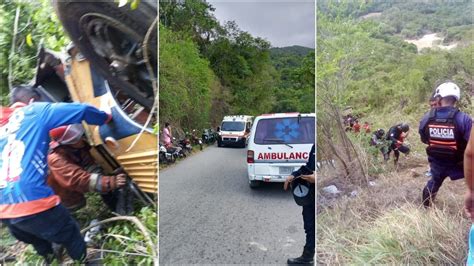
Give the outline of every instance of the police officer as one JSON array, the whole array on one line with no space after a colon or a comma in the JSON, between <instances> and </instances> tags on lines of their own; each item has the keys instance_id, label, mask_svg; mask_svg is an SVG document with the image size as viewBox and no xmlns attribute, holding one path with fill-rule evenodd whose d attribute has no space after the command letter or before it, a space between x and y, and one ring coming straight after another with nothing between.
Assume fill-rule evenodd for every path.
<instances>
[{"instance_id":1,"label":"police officer","mask_svg":"<svg viewBox=\"0 0 474 266\"><path fill-rule=\"evenodd\" d=\"M403 145L404 139L408 136L409 126L408 124L404 123L393 126L389 130L386 139L391 142L390 143L387 153L385 155L384 153L384 158L387 162L388 161L390 156L391 151L394 151L394 154L395 158L394 163L397 164L399 159L400 152L404 153L405 154L409 154L410 150L407 146Z\"/></svg>"},{"instance_id":2,"label":"police officer","mask_svg":"<svg viewBox=\"0 0 474 266\"><path fill-rule=\"evenodd\" d=\"M303 206L303 211L302 211L304 226L306 237L306 243L303 252L301 256L296 258L291 258L287 260L287 263L291 265L294 264L314 264L315 242L315 175L315 145L313 145L310 154L308 162L299 169L288 176L284 184L284 189L287 190L289 183L299 176L311 184L310 189L312 190L309 195L312 195L312 201L310 204ZM306 168L314 172L308 175L303 174Z\"/></svg>"},{"instance_id":3,"label":"police officer","mask_svg":"<svg viewBox=\"0 0 474 266\"><path fill-rule=\"evenodd\" d=\"M422 201L425 207L429 207L435 197L445 178L449 176L453 180L464 178L463 167L463 155L468 142L472 125L472 121L469 115L460 111L455 106L456 102L460 100L460 89L454 82L445 82L437 87L434 97L440 97L440 107L434 108L429 112L425 114L420 123L419 128L419 132L422 142L429 145L426 149L431 170L432 177L427 183L422 192Z\"/></svg>"}]
</instances>

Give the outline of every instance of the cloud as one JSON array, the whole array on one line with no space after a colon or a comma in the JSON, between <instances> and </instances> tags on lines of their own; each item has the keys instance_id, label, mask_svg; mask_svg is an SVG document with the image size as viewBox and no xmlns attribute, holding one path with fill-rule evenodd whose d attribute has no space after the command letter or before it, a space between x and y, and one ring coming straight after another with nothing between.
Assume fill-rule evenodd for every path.
<instances>
[{"instance_id":1,"label":"cloud","mask_svg":"<svg viewBox=\"0 0 474 266\"><path fill-rule=\"evenodd\" d=\"M208 2L216 9L214 13L217 19L221 22L234 20L241 29L250 33L254 36L263 38L271 42L273 47L278 47L298 45L315 48L315 8L314 1L301 0L297 1L269 0L262 0L256 1L244 0L238 1L214 0Z\"/></svg>"}]
</instances>

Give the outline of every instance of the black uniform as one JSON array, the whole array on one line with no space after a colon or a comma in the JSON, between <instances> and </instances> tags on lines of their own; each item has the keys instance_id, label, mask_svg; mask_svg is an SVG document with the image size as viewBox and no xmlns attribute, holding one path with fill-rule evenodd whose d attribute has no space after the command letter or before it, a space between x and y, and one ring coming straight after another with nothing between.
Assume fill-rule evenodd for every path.
<instances>
[{"instance_id":1,"label":"black uniform","mask_svg":"<svg viewBox=\"0 0 474 266\"><path fill-rule=\"evenodd\" d=\"M307 205L303 207L302 216L303 214L304 227L306 235L306 242L303 253L303 257L306 254L308 258L314 256L315 248L315 187L314 182L310 187L311 191L310 192L313 197L312 204ZM305 167L309 168L310 170L315 171L315 145L313 144L310 154L309 159L305 166L303 166L298 170L293 172L292 175L296 177L302 175Z\"/></svg>"},{"instance_id":2,"label":"black uniform","mask_svg":"<svg viewBox=\"0 0 474 266\"><path fill-rule=\"evenodd\" d=\"M388 160L391 152L392 150L394 151L395 159L395 163L397 163L399 158L400 152L407 154L411 151L410 150L407 146L403 145L402 131L401 126L403 124L399 124L390 128L387 134L387 135L386 139L390 141L390 144L387 151L386 156L384 156L385 160ZM402 144L397 143L402 141Z\"/></svg>"}]
</instances>

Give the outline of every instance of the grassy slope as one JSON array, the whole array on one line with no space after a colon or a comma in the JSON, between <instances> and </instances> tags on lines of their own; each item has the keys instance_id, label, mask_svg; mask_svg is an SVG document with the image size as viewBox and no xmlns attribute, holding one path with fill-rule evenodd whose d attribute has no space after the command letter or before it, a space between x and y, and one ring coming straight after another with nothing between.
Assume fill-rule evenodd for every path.
<instances>
[{"instance_id":1,"label":"grassy slope","mask_svg":"<svg viewBox=\"0 0 474 266\"><path fill-rule=\"evenodd\" d=\"M363 119L372 122L374 130L381 127L387 130L389 126L403 121L410 123L411 131L406 141L413 151L409 156L401 155L398 170L391 163L384 164L380 155L377 160L373 160L367 149L368 135L351 135L364 163L372 169L369 173L370 179L375 182L376 186L358 185L340 176L337 169L324 168L318 174L318 262L326 264L361 264L365 263L376 264L465 264L467 249L467 238L470 222L463 214L463 197L465 190L464 180L453 182L447 179L440 190L434 208L426 211L421 205L421 192L429 178L424 175L429 168L425 152L425 145L419 140L418 127L419 120L424 112L428 110L427 104L420 104L417 112L408 116L401 113L385 114L374 113ZM343 192L335 196L329 195L321 190L328 185L335 185ZM351 191L357 191L357 196L351 197ZM472 114L472 110L465 110Z\"/></svg>"},{"instance_id":2,"label":"grassy slope","mask_svg":"<svg viewBox=\"0 0 474 266\"><path fill-rule=\"evenodd\" d=\"M428 169L428 165L424 157L416 153L402 159L397 171L391 164L385 166L385 173L381 174L374 179L375 185L359 187L339 178L329 169L319 174L318 187L320 188L334 183L342 192L335 198L321 191L318 196L318 262L326 264L360 264L364 263L377 264L462 264L465 260L467 250L466 241L470 222L462 216L462 198L464 191L464 184L462 180L454 182L446 181L439 193L434 208L426 210L421 206L421 191L428 179L423 173ZM349 196L351 191L357 191L357 196L353 197Z\"/></svg>"},{"instance_id":3,"label":"grassy slope","mask_svg":"<svg viewBox=\"0 0 474 266\"><path fill-rule=\"evenodd\" d=\"M434 208L426 210L421 206L421 192L429 178L423 174L430 168L424 150L426 146L419 140L418 123L424 112L428 110L427 103L420 103L412 114L407 115L400 112L386 113L386 110L373 110L360 120L373 123L372 129L383 128L387 130L392 125L402 122L408 122L412 129L407 141L412 149L410 156L401 155L399 167L395 169L391 162L386 165L381 162L380 154L378 163L371 159L367 149L368 136L351 136L359 150L364 163L371 166L370 179L375 182L376 186L358 185L340 176L337 169L325 168L318 172L318 264L401 264L430 265L450 264L461 265L465 263L467 251L467 238L470 222L463 213L463 197L465 190L464 180L453 182L447 179L439 192ZM335 184L341 192L335 196L323 192L321 188ZM464 27L453 28L447 31L452 34L466 30ZM448 35L449 39L460 39L472 44L472 37L454 38ZM352 191L357 191L357 196L351 196ZM464 110L472 115L474 110Z\"/></svg>"}]
</instances>

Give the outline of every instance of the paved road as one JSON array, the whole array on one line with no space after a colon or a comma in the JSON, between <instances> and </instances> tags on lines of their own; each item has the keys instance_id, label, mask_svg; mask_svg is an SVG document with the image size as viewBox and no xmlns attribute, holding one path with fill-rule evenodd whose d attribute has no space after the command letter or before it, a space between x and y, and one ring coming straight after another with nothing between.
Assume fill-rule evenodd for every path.
<instances>
[{"instance_id":1,"label":"paved road","mask_svg":"<svg viewBox=\"0 0 474 266\"><path fill-rule=\"evenodd\" d=\"M243 264L285 264L288 257L301 255L304 239L303 223L301 213L302 209L294 203L290 192L283 191L281 183L268 184L256 190L251 190L248 185L246 170L246 149L209 147L203 151L160 172L160 264L220 264L224 263Z\"/></svg>"}]
</instances>

